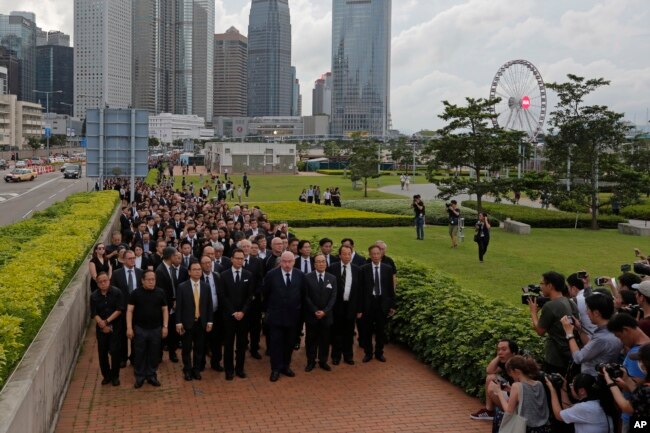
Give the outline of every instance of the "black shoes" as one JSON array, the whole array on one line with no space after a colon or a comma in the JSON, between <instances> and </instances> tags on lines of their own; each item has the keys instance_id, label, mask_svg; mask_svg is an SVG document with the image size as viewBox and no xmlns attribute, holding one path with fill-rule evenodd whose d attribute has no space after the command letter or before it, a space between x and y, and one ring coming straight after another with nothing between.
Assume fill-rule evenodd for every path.
<instances>
[{"instance_id":1,"label":"black shoes","mask_svg":"<svg viewBox=\"0 0 650 433\"><path fill-rule=\"evenodd\" d=\"M270 376L270 380L271 382L275 382L278 381L280 375L279 371L272 371Z\"/></svg>"},{"instance_id":2,"label":"black shoes","mask_svg":"<svg viewBox=\"0 0 650 433\"><path fill-rule=\"evenodd\" d=\"M111 382L112 382L112 386L118 386L120 385L120 381L118 377L114 377L116 378L113 378Z\"/></svg>"},{"instance_id":3,"label":"black shoes","mask_svg":"<svg viewBox=\"0 0 650 433\"><path fill-rule=\"evenodd\" d=\"M161 385L157 378L155 377L151 377L147 379L147 381L148 383L155 387L160 387Z\"/></svg>"},{"instance_id":4,"label":"black shoes","mask_svg":"<svg viewBox=\"0 0 650 433\"><path fill-rule=\"evenodd\" d=\"M372 355L368 354L364 355L364 356L362 360L363 363L366 363L372 360Z\"/></svg>"},{"instance_id":5,"label":"black shoes","mask_svg":"<svg viewBox=\"0 0 650 433\"><path fill-rule=\"evenodd\" d=\"M201 375L199 371L193 371L192 374L193 379L197 380L201 380L202 379Z\"/></svg>"},{"instance_id":6,"label":"black shoes","mask_svg":"<svg viewBox=\"0 0 650 433\"><path fill-rule=\"evenodd\" d=\"M345 363L349 365L354 365L355 363L356 362L352 359L348 359L344 360Z\"/></svg>"},{"instance_id":7,"label":"black shoes","mask_svg":"<svg viewBox=\"0 0 650 433\"><path fill-rule=\"evenodd\" d=\"M236 372L237 377L242 378L240 379L245 379L247 377L246 373L242 370Z\"/></svg>"},{"instance_id":8,"label":"black shoes","mask_svg":"<svg viewBox=\"0 0 650 433\"><path fill-rule=\"evenodd\" d=\"M192 380L192 376L190 372L185 372L183 373L184 377L185 382L186 381L190 381Z\"/></svg>"},{"instance_id":9,"label":"black shoes","mask_svg":"<svg viewBox=\"0 0 650 433\"><path fill-rule=\"evenodd\" d=\"M340 359L333 359L332 362L332 364L336 366L337 365L339 365L340 361Z\"/></svg>"},{"instance_id":10,"label":"black shoes","mask_svg":"<svg viewBox=\"0 0 650 433\"><path fill-rule=\"evenodd\" d=\"M382 355L376 355L375 357L378 361L382 362L386 362L386 358Z\"/></svg>"},{"instance_id":11,"label":"black shoes","mask_svg":"<svg viewBox=\"0 0 650 433\"><path fill-rule=\"evenodd\" d=\"M175 353L176 352L170 351L169 356L170 361L174 363L178 363L180 361Z\"/></svg>"},{"instance_id":12,"label":"black shoes","mask_svg":"<svg viewBox=\"0 0 650 433\"><path fill-rule=\"evenodd\" d=\"M281 373L288 377L295 377L295 373L289 368L287 368L283 370L282 369Z\"/></svg>"},{"instance_id":13,"label":"black shoes","mask_svg":"<svg viewBox=\"0 0 650 433\"><path fill-rule=\"evenodd\" d=\"M101 383L101 385L106 385L110 383L111 383L111 379L107 378L104 378Z\"/></svg>"},{"instance_id":14,"label":"black shoes","mask_svg":"<svg viewBox=\"0 0 650 433\"><path fill-rule=\"evenodd\" d=\"M251 351L250 353L253 358L258 360L262 359L262 357L258 351Z\"/></svg>"},{"instance_id":15,"label":"black shoes","mask_svg":"<svg viewBox=\"0 0 650 433\"><path fill-rule=\"evenodd\" d=\"M226 372L225 377L226 380L231 381L234 379L234 374L231 372Z\"/></svg>"},{"instance_id":16,"label":"black shoes","mask_svg":"<svg viewBox=\"0 0 650 433\"><path fill-rule=\"evenodd\" d=\"M120 361L120 367L121 369L126 368L127 364L127 362L126 361L122 361L121 363Z\"/></svg>"},{"instance_id":17,"label":"black shoes","mask_svg":"<svg viewBox=\"0 0 650 433\"><path fill-rule=\"evenodd\" d=\"M138 381L137 379L133 387L137 389L142 387L144 383L144 379L139 379Z\"/></svg>"},{"instance_id":18,"label":"black shoes","mask_svg":"<svg viewBox=\"0 0 650 433\"><path fill-rule=\"evenodd\" d=\"M219 363L211 365L211 367L212 369L218 372L223 372L224 370L224 369Z\"/></svg>"},{"instance_id":19,"label":"black shoes","mask_svg":"<svg viewBox=\"0 0 650 433\"><path fill-rule=\"evenodd\" d=\"M311 372L315 367L315 363L311 362L309 362L305 368L305 372Z\"/></svg>"},{"instance_id":20,"label":"black shoes","mask_svg":"<svg viewBox=\"0 0 650 433\"><path fill-rule=\"evenodd\" d=\"M325 362L319 364L320 368L326 371L330 371L332 370L330 366L330 365Z\"/></svg>"}]
</instances>

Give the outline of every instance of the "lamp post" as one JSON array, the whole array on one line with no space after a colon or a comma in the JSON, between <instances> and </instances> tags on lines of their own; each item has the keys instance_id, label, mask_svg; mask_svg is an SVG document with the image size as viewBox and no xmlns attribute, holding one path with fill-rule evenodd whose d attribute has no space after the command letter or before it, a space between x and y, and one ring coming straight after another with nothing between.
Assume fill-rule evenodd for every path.
<instances>
[{"instance_id":1,"label":"lamp post","mask_svg":"<svg viewBox=\"0 0 650 433\"><path fill-rule=\"evenodd\" d=\"M73 141L68 139L71 137L68 134L69 130L70 120L73 116L73 109L74 105L72 104L67 103L63 102L60 102L60 105L63 105L69 107L70 115L69 114L70 118L66 120L66 146L68 145L68 141Z\"/></svg>"},{"instance_id":2,"label":"lamp post","mask_svg":"<svg viewBox=\"0 0 650 433\"><path fill-rule=\"evenodd\" d=\"M48 120L49 122L49 95L52 94L60 94L64 92L61 90L52 91L48 91L34 90L35 93L42 93L46 95L46 112ZM49 159L51 155L50 154L49 143L51 132L48 134L46 133L48 159ZM51 125L50 128L51 130Z\"/></svg>"}]
</instances>

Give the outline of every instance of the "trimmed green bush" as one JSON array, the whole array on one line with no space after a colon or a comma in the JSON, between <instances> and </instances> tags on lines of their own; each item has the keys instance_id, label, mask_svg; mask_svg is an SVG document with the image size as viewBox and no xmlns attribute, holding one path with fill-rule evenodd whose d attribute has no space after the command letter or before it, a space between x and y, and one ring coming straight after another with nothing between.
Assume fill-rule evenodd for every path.
<instances>
[{"instance_id":1,"label":"trimmed green bush","mask_svg":"<svg viewBox=\"0 0 650 433\"><path fill-rule=\"evenodd\" d=\"M385 199L381 200L347 200L342 203L343 208L355 209L366 211L409 216L413 219L414 213L411 207L412 200L407 199ZM448 214L445 206L445 202L441 200L425 201L426 223L430 225L448 225ZM465 218L465 226L472 226L476 223L477 217L477 213L474 209L463 207L460 214Z\"/></svg>"},{"instance_id":2,"label":"trimmed green bush","mask_svg":"<svg viewBox=\"0 0 650 433\"><path fill-rule=\"evenodd\" d=\"M650 220L650 203L643 204L639 204L627 206L621 209L621 215L627 218L631 219L646 220Z\"/></svg>"},{"instance_id":3,"label":"trimmed green bush","mask_svg":"<svg viewBox=\"0 0 650 433\"><path fill-rule=\"evenodd\" d=\"M536 208L518 205L511 205L499 203L483 202L483 209L491 216L503 221L508 218L539 228L574 228L576 223L576 214L574 213ZM604 228L617 228L619 222L626 222L625 218L614 215L598 215L599 227ZM582 228L589 228L591 225L591 215L583 213L578 215L577 227ZM476 201L464 201L462 206L476 209L477 205Z\"/></svg>"},{"instance_id":4,"label":"trimmed green bush","mask_svg":"<svg viewBox=\"0 0 650 433\"><path fill-rule=\"evenodd\" d=\"M453 279L440 272L436 272L410 261L397 260L399 284L397 291L397 312L390 322L389 331L392 338L407 345L421 360L432 367L441 375L473 396L482 396L485 378L485 367L495 355L497 342L502 338L510 338L516 340L520 346L539 359L543 351L543 338L536 335L532 329L528 314L524 309L514 307L460 287Z\"/></svg>"}]
</instances>

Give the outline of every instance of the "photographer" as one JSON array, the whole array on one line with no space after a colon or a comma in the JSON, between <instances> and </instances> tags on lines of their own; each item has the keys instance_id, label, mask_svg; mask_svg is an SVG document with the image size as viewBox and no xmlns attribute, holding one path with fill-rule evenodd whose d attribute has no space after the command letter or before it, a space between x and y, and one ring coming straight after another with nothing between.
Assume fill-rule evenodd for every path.
<instances>
[{"instance_id":1,"label":"photographer","mask_svg":"<svg viewBox=\"0 0 650 433\"><path fill-rule=\"evenodd\" d=\"M506 373L506 363L515 355L519 353L519 348L516 342L506 339L501 339L497 345L496 356L490 362L486 368L486 378L485 382L486 398L486 406L471 414L470 418L476 420L492 420L495 416L495 406L503 410L500 404L500 400L491 396L487 391L489 386L492 382L498 382L501 386L502 392L509 392L511 384L515 381Z\"/></svg>"},{"instance_id":2,"label":"photographer","mask_svg":"<svg viewBox=\"0 0 650 433\"><path fill-rule=\"evenodd\" d=\"M474 240L478 245L478 251L479 259L482 264L483 258L487 251L488 246L490 239L490 232L491 226L488 219L487 213L481 212L479 215L479 219L475 226L475 231Z\"/></svg>"},{"instance_id":3,"label":"photographer","mask_svg":"<svg viewBox=\"0 0 650 433\"><path fill-rule=\"evenodd\" d=\"M556 389L548 378L546 378L546 383L549 390L552 410L554 417L559 421L569 424L573 424L575 429L575 433L605 433L613 431L613 425L611 417L606 413L600 402L599 388L595 377L587 374L578 374L574 379L570 388L573 398L579 402L571 406L562 397L562 404Z\"/></svg>"},{"instance_id":4,"label":"photographer","mask_svg":"<svg viewBox=\"0 0 650 433\"><path fill-rule=\"evenodd\" d=\"M638 322L630 315L624 313L620 313L611 318L607 326L608 330L616 335L628 350L627 354L623 363L622 378L617 378L615 384L621 388L622 392L622 397L629 400L632 396L632 392L643 380L646 375L640 368L636 360L632 359L634 355L641 347L650 343L650 339L638 326ZM618 404L622 409L622 403L617 396L617 391L613 389L613 381L610 374L608 372L604 377L608 384L608 387L612 387L612 393ZM630 412L623 409L623 413L621 417L623 424L623 433L629 431Z\"/></svg>"},{"instance_id":5,"label":"photographer","mask_svg":"<svg viewBox=\"0 0 650 433\"><path fill-rule=\"evenodd\" d=\"M587 313L587 309L585 301L586 297L592 294L591 290L586 290L585 280L588 280L588 275L586 271L580 271L582 272L571 274L567 279L567 283L570 297L574 299L578 310L580 322L581 323L580 334L581 339L584 344L588 342L596 328Z\"/></svg>"},{"instance_id":6,"label":"photographer","mask_svg":"<svg viewBox=\"0 0 650 433\"><path fill-rule=\"evenodd\" d=\"M643 419L647 420L650 416L650 344L647 343L632 354L627 356L632 360L636 362L640 372L642 372L644 376L638 385L630 389L629 397L625 397L622 393L620 388L625 389L626 385L623 379L618 378L614 382L606 370L603 372L607 386L610 390L618 407L623 413L629 417L630 413L636 419ZM626 431L625 425L622 432L631 431L629 424Z\"/></svg>"},{"instance_id":7,"label":"photographer","mask_svg":"<svg viewBox=\"0 0 650 433\"><path fill-rule=\"evenodd\" d=\"M585 299L587 314L590 320L597 327L589 341L581 350L575 340L574 328L580 324L576 321L575 325L570 317L566 316L561 319L573 360L576 364L580 364L581 368L581 373L593 376L597 376L596 365L603 363L609 363L616 362L622 349L622 345L619 339L607 329L607 323L614 313L614 303L613 298L609 295L597 292Z\"/></svg>"},{"instance_id":8,"label":"photographer","mask_svg":"<svg viewBox=\"0 0 650 433\"><path fill-rule=\"evenodd\" d=\"M535 297L530 297L528 301L533 328L539 336L547 335L543 368L546 373L556 373L565 374L569 365L571 354L565 332L560 319L565 316L575 316L572 304L564 294L568 294L565 284L564 276L556 272L551 271L543 274L540 286L543 296L550 299L542 308L538 319L538 306Z\"/></svg>"},{"instance_id":9,"label":"photographer","mask_svg":"<svg viewBox=\"0 0 650 433\"><path fill-rule=\"evenodd\" d=\"M643 319L639 320L639 328L648 336L650 336L650 281L647 280L640 283L637 288L636 293L636 301L643 313Z\"/></svg>"},{"instance_id":10,"label":"photographer","mask_svg":"<svg viewBox=\"0 0 650 433\"><path fill-rule=\"evenodd\" d=\"M451 240L451 248L457 248L457 240L459 227L460 215L460 211L457 207L457 200L451 200L446 206L449 219L449 233Z\"/></svg>"},{"instance_id":11,"label":"photographer","mask_svg":"<svg viewBox=\"0 0 650 433\"><path fill-rule=\"evenodd\" d=\"M424 238L425 211L425 206L422 200L420 195L413 195L413 202L411 206L414 210L414 214L417 240L423 240Z\"/></svg>"}]
</instances>

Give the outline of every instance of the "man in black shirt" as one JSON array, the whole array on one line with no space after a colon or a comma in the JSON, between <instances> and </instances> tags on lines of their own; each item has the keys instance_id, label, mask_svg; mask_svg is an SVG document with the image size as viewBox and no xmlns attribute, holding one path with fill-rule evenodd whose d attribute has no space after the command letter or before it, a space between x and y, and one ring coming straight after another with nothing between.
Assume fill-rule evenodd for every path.
<instances>
[{"instance_id":1,"label":"man in black shirt","mask_svg":"<svg viewBox=\"0 0 650 433\"><path fill-rule=\"evenodd\" d=\"M121 320L116 320L122 313L124 309L124 302L122 292L118 289L110 285L110 281L106 272L100 272L96 278L98 289L92 293L90 303L92 319L96 321L96 333L98 345L98 356L103 379L101 383L105 385L112 382L113 386L120 385L119 375L120 365L120 348L119 329L121 326Z\"/></svg>"},{"instance_id":2,"label":"man in black shirt","mask_svg":"<svg viewBox=\"0 0 650 433\"><path fill-rule=\"evenodd\" d=\"M167 336L169 318L166 297L162 289L156 287L156 273L150 269L143 272L142 282L143 287L137 289L131 293L127 309L127 337L133 341L134 355L135 388L140 388L146 379L152 386L160 386L156 372L160 360L161 340Z\"/></svg>"}]
</instances>

